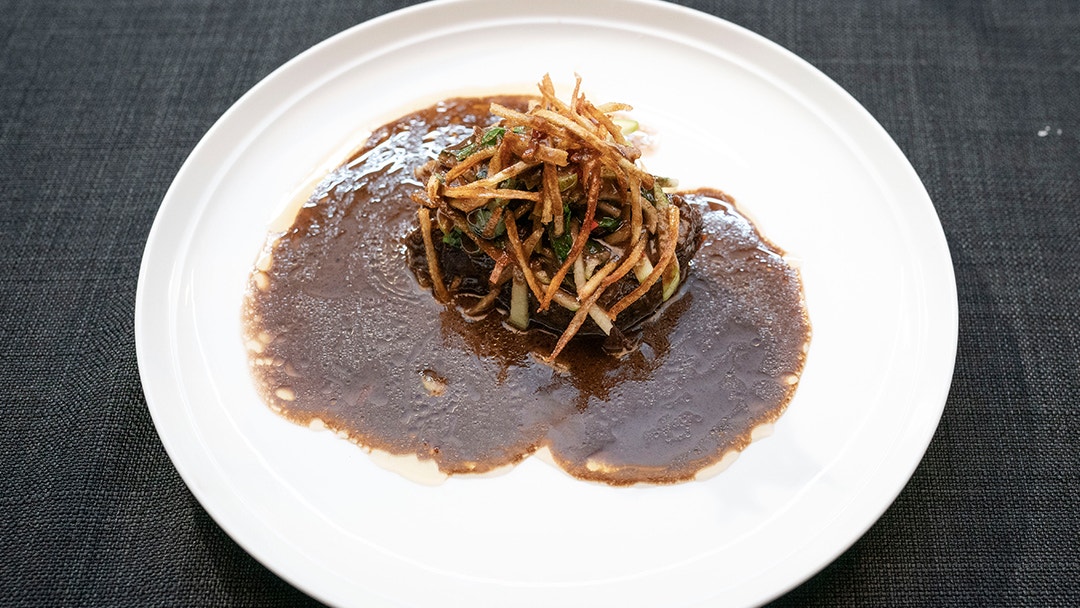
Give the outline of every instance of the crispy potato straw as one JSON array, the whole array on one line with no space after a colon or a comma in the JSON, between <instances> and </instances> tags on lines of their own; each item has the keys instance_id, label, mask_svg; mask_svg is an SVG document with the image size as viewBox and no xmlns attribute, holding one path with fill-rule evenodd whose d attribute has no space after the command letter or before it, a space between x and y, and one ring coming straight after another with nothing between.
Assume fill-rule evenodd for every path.
<instances>
[{"instance_id":1,"label":"crispy potato straw","mask_svg":"<svg viewBox=\"0 0 1080 608\"><path fill-rule=\"evenodd\" d=\"M470 315L489 310L512 277L518 275L510 318L522 321L523 283L536 300L536 312L543 313L553 303L575 313L549 357L551 361L567 346L589 317L606 333L617 315L646 294L662 278L673 277L679 222L678 207L656 203L654 193L662 183L637 163L641 153L625 136L614 113L632 110L628 104L617 102L594 104L584 96L579 75L568 100L559 99L549 74L538 85L539 95L524 112L492 102L489 109L498 122L486 128L475 127L473 136L448 148L418 174L425 186L413 196L419 207L418 215L435 296L444 303L451 300L438 261L435 239L441 237L444 247L469 245L468 251L486 255L495 263L488 281L491 291L469 308ZM660 251L659 261L631 292L605 311L597 302L609 287L632 272L649 250ZM433 223L432 208L439 215ZM573 269L574 281L566 278Z\"/></svg>"}]
</instances>

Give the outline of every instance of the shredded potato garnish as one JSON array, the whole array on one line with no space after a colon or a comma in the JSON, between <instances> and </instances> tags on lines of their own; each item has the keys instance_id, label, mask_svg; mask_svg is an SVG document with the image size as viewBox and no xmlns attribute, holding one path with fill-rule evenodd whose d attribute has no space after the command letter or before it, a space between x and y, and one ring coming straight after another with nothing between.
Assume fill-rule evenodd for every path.
<instances>
[{"instance_id":1,"label":"shredded potato garnish","mask_svg":"<svg viewBox=\"0 0 1080 608\"><path fill-rule=\"evenodd\" d=\"M640 152L625 136L613 113L633 109L625 103L592 104L581 92L580 76L568 101L559 100L549 74L538 85L540 96L525 113L493 102L489 111L501 121L444 150L428 168L424 189L414 195L435 296L445 303L450 297L436 257L435 240L441 232L444 244L487 254L495 263L489 281L491 292L468 311L474 315L490 307L505 284L514 283L509 323L525 330L530 313L523 305L542 313L554 304L575 313L547 360L554 360L590 317L607 333L616 318L661 280L666 300L680 279L676 254L680 215L678 207L669 204L661 188L675 182L648 174L638 163ZM606 289L632 272L640 280L635 288L604 311L598 303Z\"/></svg>"}]
</instances>

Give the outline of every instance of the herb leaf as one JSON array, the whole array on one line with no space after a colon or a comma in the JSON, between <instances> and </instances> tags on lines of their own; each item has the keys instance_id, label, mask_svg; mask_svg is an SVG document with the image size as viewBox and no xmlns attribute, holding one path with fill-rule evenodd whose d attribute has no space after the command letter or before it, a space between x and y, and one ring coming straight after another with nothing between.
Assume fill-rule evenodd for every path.
<instances>
[{"instance_id":1,"label":"herb leaf","mask_svg":"<svg viewBox=\"0 0 1080 608\"><path fill-rule=\"evenodd\" d=\"M550 238L552 248L560 261L564 263L573 245L573 237L568 230L560 236Z\"/></svg>"},{"instance_id":2,"label":"herb leaf","mask_svg":"<svg viewBox=\"0 0 1080 608\"><path fill-rule=\"evenodd\" d=\"M460 230L454 227L449 233L443 233L442 242L447 245L460 248L462 243L462 234Z\"/></svg>"},{"instance_id":3,"label":"herb leaf","mask_svg":"<svg viewBox=\"0 0 1080 608\"><path fill-rule=\"evenodd\" d=\"M455 152L456 157L459 162L464 160L470 156L475 152L477 148L475 144L471 142L463 148Z\"/></svg>"},{"instance_id":4,"label":"herb leaf","mask_svg":"<svg viewBox=\"0 0 1080 608\"><path fill-rule=\"evenodd\" d=\"M621 219L613 217L604 217L597 220L598 227L605 232L612 232L618 229L618 228L622 223Z\"/></svg>"},{"instance_id":5,"label":"herb leaf","mask_svg":"<svg viewBox=\"0 0 1080 608\"><path fill-rule=\"evenodd\" d=\"M496 126L490 128L484 132L479 142L480 147L487 147L496 144L499 138L505 134L506 130L504 127Z\"/></svg>"}]
</instances>

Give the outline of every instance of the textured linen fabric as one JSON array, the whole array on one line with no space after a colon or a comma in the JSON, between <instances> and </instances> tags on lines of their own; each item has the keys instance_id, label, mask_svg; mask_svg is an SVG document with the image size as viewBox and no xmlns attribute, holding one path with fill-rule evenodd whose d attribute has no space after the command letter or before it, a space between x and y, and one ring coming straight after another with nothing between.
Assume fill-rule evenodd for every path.
<instances>
[{"instance_id":1,"label":"textured linen fabric","mask_svg":"<svg viewBox=\"0 0 1080 608\"><path fill-rule=\"evenodd\" d=\"M214 121L244 92L295 54L350 26L410 3L397 1L22 1L0 0L0 556L0 604L7 606L298 606L318 604L255 562L216 525L189 492L166 455L149 418L136 365L133 312L140 257L157 208L182 161ZM960 330L955 376L943 419L923 462L891 508L854 546L812 579L774 602L778 606L1080 606L1080 429L1074 409L1080 401L1080 6L1071 0L1019 2L807 1L741 2L684 2L746 27L796 52L846 88L880 121L913 163L935 203L951 247L959 292Z\"/></svg>"}]
</instances>

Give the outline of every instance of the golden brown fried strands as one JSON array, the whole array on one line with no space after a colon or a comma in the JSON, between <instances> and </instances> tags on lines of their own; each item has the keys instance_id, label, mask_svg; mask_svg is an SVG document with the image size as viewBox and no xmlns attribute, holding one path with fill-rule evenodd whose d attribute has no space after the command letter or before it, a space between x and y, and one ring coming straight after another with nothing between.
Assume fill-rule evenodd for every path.
<instances>
[{"instance_id":1,"label":"golden brown fried strands","mask_svg":"<svg viewBox=\"0 0 1080 608\"><path fill-rule=\"evenodd\" d=\"M665 299L670 293L668 281L678 281L676 250L680 212L650 194L660 189L656 178L637 164L641 152L627 139L610 114L632 109L624 103L592 104L581 92L581 80L578 76L568 103L558 98L549 74L538 85L540 96L525 113L492 102L490 112L502 120L485 131L478 129L467 146L440 155L447 169L432 171L424 190L415 197L420 207L418 212L436 298L445 303L449 298L435 255L431 215L432 208L440 216L438 224L458 231L496 263L488 281L495 294L513 277L512 309L533 295L539 313L554 303L575 313L548 359L554 360L590 316L607 333L617 315L647 293L659 281L665 281ZM584 262L588 243L599 227L598 220L618 223L619 229L610 233L612 257L601 265L594 259L588 271ZM605 311L596 303L606 289L632 271L641 279L637 287ZM564 181L577 184L585 201L566 201ZM534 261L542 259L559 264L555 272L534 270ZM613 184L618 196L599 201L603 184ZM657 265L651 265L645 253L650 243L660 255ZM574 271L574 293L567 293L563 280ZM488 295L473 310L490 308L496 297ZM511 318L520 327L521 310L511 310ZM573 241L562 256L568 234Z\"/></svg>"}]
</instances>

